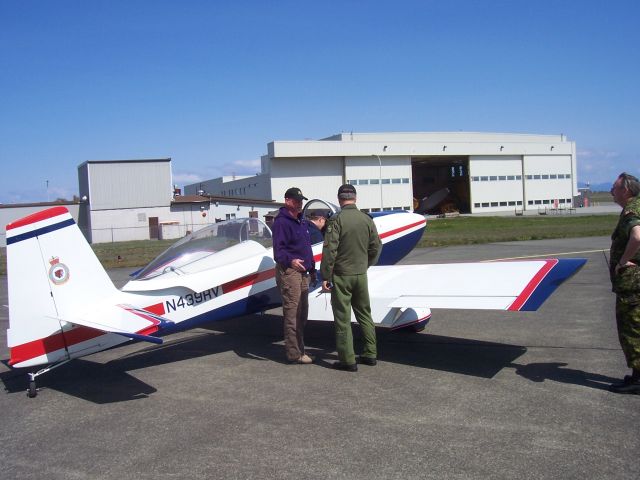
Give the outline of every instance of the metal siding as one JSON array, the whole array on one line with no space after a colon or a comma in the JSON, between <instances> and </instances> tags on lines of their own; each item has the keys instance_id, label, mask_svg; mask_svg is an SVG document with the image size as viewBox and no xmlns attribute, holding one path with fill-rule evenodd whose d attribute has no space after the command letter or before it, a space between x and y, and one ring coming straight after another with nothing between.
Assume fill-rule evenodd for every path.
<instances>
[{"instance_id":1,"label":"metal siding","mask_svg":"<svg viewBox=\"0 0 640 480\"><path fill-rule=\"evenodd\" d=\"M89 178L91 196L89 199L92 210L139 208L161 206L169 206L171 199L171 166L169 161L152 162L90 163Z\"/></svg>"}]
</instances>

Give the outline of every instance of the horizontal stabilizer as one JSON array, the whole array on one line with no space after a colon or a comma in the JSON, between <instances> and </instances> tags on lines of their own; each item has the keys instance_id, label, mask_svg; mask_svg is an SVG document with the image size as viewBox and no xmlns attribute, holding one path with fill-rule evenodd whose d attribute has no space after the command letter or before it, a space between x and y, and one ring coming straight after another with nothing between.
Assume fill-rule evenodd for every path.
<instances>
[{"instance_id":1,"label":"horizontal stabilizer","mask_svg":"<svg viewBox=\"0 0 640 480\"><path fill-rule=\"evenodd\" d=\"M134 340L138 340L158 344L163 344L163 340L160 338L147 335L119 332L112 332L122 336L130 338Z\"/></svg>"},{"instance_id":2,"label":"horizontal stabilizer","mask_svg":"<svg viewBox=\"0 0 640 480\"><path fill-rule=\"evenodd\" d=\"M162 339L149 335L174 323L158 315L130 305L120 304L117 305L111 305L101 306L90 313L86 313L80 316L62 319L74 324L105 332L121 335L132 339L145 341L153 343L162 343ZM92 319L88 319L89 315Z\"/></svg>"}]
</instances>

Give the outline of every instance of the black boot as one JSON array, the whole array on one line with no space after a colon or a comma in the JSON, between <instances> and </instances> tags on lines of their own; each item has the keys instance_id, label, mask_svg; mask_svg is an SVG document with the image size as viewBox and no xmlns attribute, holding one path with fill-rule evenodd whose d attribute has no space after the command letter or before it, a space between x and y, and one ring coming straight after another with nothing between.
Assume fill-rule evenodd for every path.
<instances>
[{"instance_id":1,"label":"black boot","mask_svg":"<svg viewBox=\"0 0 640 480\"><path fill-rule=\"evenodd\" d=\"M351 372L357 372L357 364L348 364L337 361L332 364L332 368L339 370L341 370Z\"/></svg>"},{"instance_id":2,"label":"black boot","mask_svg":"<svg viewBox=\"0 0 640 480\"><path fill-rule=\"evenodd\" d=\"M610 385L609 389L611 392L623 394L640 394L640 370L633 369L632 374L625 376L622 382Z\"/></svg>"}]
</instances>

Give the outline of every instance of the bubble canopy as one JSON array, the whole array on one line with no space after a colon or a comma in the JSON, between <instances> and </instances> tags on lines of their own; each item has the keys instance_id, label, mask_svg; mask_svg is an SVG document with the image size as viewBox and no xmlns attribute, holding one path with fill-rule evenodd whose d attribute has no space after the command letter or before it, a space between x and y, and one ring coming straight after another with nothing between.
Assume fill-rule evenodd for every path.
<instances>
[{"instance_id":1,"label":"bubble canopy","mask_svg":"<svg viewBox=\"0 0 640 480\"><path fill-rule=\"evenodd\" d=\"M312 199L307 202L304 207L302 212L305 217L322 216L326 218L330 218L338 212L340 211L340 207L326 201L318 199Z\"/></svg>"},{"instance_id":2,"label":"bubble canopy","mask_svg":"<svg viewBox=\"0 0 640 480\"><path fill-rule=\"evenodd\" d=\"M272 248L272 236L271 231L265 223L256 218L240 218L216 223L201 229L186 236L174 244L162 253L141 270L134 275L134 280L145 280L169 273L180 275L202 270L198 267L199 262L204 267L209 265L210 261L201 262L209 257L224 255L223 251L246 242L256 242L266 249Z\"/></svg>"}]
</instances>

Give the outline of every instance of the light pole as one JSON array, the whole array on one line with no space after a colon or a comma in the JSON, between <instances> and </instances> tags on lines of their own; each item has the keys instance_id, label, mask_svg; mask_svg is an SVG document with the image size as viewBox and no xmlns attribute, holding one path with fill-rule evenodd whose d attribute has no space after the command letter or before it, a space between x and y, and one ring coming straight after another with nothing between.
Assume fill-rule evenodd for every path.
<instances>
[{"instance_id":1,"label":"light pole","mask_svg":"<svg viewBox=\"0 0 640 480\"><path fill-rule=\"evenodd\" d=\"M383 199L382 178L382 165L380 156L376 154L372 154L372 156L377 158L379 163L379 177L380 197L380 211L383 211Z\"/></svg>"}]
</instances>

